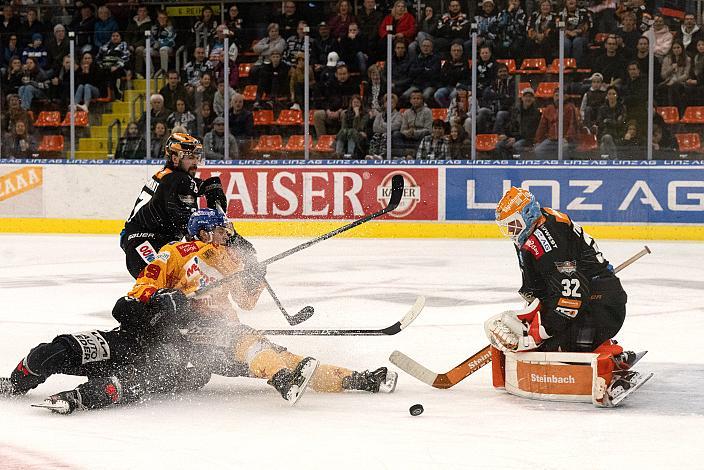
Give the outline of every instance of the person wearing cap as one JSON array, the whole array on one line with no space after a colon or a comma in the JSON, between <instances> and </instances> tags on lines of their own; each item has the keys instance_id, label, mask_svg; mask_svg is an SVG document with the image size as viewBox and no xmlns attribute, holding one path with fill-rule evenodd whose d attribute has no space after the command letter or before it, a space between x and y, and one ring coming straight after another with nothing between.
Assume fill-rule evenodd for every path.
<instances>
[{"instance_id":1,"label":"person wearing cap","mask_svg":"<svg viewBox=\"0 0 704 470\"><path fill-rule=\"evenodd\" d=\"M525 158L525 153L533 147L534 139L541 117L541 113L536 103L534 90L531 88L525 88L522 92L520 100L513 108L510 113L510 118L508 124L500 131L496 149L502 159L513 159L515 154Z\"/></svg>"},{"instance_id":2,"label":"person wearing cap","mask_svg":"<svg viewBox=\"0 0 704 470\"><path fill-rule=\"evenodd\" d=\"M213 122L213 130L206 134L203 141L203 147L205 158L211 160L235 160L239 158L239 153L236 140L232 135L228 133L229 146L227 159L224 155L225 132L224 127L225 122L223 117L217 116Z\"/></svg>"},{"instance_id":3,"label":"person wearing cap","mask_svg":"<svg viewBox=\"0 0 704 470\"><path fill-rule=\"evenodd\" d=\"M53 34L47 43L46 46L48 65L54 72L58 72L62 65L63 57L69 54L69 42L66 33L65 27L61 24L57 24L53 29Z\"/></svg>"},{"instance_id":4,"label":"person wearing cap","mask_svg":"<svg viewBox=\"0 0 704 470\"><path fill-rule=\"evenodd\" d=\"M583 124L589 127L594 125L598 110L604 103L606 95L606 88L603 83L603 76L598 72L593 74L590 78L591 86L584 94L580 106L580 113Z\"/></svg>"},{"instance_id":5,"label":"person wearing cap","mask_svg":"<svg viewBox=\"0 0 704 470\"><path fill-rule=\"evenodd\" d=\"M43 45L43 36L38 33L32 34L32 41L28 47L26 47L22 53L22 62L25 63L28 57L34 58L36 62L42 69L46 69L48 62L48 54L46 49Z\"/></svg>"},{"instance_id":6,"label":"person wearing cap","mask_svg":"<svg viewBox=\"0 0 704 470\"><path fill-rule=\"evenodd\" d=\"M553 159L557 157L558 145L558 115L559 89L556 88L553 97L553 103L543 109L541 118L536 132L535 141L536 142L535 153L537 158L542 160ZM569 101L565 101L563 107L563 150L565 159L571 159L577 135L578 117L576 107Z\"/></svg>"},{"instance_id":7,"label":"person wearing cap","mask_svg":"<svg viewBox=\"0 0 704 470\"><path fill-rule=\"evenodd\" d=\"M483 0L481 3L481 10L478 15L475 15L474 20L477 25L477 41L479 45L487 44L492 46L497 36L496 35L498 24L498 15L495 8L495 4L493 0Z\"/></svg>"},{"instance_id":8,"label":"person wearing cap","mask_svg":"<svg viewBox=\"0 0 704 470\"><path fill-rule=\"evenodd\" d=\"M609 35L604 43L605 52L594 60L592 67L593 72L597 72L601 74L606 85L613 85L620 87L626 76L626 66L627 62L623 52L618 50L618 43L615 35Z\"/></svg>"}]
</instances>

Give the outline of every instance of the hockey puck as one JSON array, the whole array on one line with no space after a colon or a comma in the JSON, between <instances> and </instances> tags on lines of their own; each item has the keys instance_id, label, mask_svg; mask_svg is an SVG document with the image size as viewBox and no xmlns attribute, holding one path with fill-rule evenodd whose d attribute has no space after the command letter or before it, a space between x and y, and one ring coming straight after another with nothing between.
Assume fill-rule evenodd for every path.
<instances>
[{"instance_id":1,"label":"hockey puck","mask_svg":"<svg viewBox=\"0 0 704 470\"><path fill-rule=\"evenodd\" d=\"M422 414L424 410L423 406L420 404L414 404L416 405L412 405L409 409L409 413L413 416L418 416Z\"/></svg>"}]
</instances>

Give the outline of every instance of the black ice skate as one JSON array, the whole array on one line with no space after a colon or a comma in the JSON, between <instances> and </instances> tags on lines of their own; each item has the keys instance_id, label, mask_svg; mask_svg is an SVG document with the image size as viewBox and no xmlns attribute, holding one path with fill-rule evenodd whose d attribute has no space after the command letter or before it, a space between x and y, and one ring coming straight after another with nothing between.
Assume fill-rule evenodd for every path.
<instances>
[{"instance_id":1,"label":"black ice skate","mask_svg":"<svg viewBox=\"0 0 704 470\"><path fill-rule=\"evenodd\" d=\"M607 388L603 401L603 406L608 407L615 407L649 380L655 374L651 373L645 375L635 371L629 370L625 371L618 371L614 372L612 381Z\"/></svg>"},{"instance_id":2,"label":"black ice skate","mask_svg":"<svg viewBox=\"0 0 704 470\"><path fill-rule=\"evenodd\" d=\"M82 402L82 398L78 390L74 389L75 390L66 391L53 395L45 399L43 403L30 405L34 407L45 408L49 409L53 412L61 414L69 414L76 410L86 409Z\"/></svg>"},{"instance_id":3,"label":"black ice skate","mask_svg":"<svg viewBox=\"0 0 704 470\"><path fill-rule=\"evenodd\" d=\"M366 391L374 393L380 392L385 393L392 393L395 389L398 377L397 373L392 371L388 371L386 367L381 367L373 371L353 372L350 376L343 378L343 389L348 390L357 390Z\"/></svg>"},{"instance_id":4,"label":"black ice skate","mask_svg":"<svg viewBox=\"0 0 704 470\"><path fill-rule=\"evenodd\" d=\"M294 370L282 369L275 373L268 382L271 385L279 391L284 399L292 406L299 400L305 391L310 380L318 366L318 361L311 357L307 357L300 361Z\"/></svg>"}]
</instances>

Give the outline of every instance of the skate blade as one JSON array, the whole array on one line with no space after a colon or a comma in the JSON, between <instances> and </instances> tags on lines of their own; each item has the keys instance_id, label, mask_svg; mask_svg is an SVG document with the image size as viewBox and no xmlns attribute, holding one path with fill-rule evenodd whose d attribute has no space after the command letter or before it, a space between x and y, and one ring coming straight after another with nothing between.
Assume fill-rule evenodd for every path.
<instances>
[{"instance_id":1,"label":"skate blade","mask_svg":"<svg viewBox=\"0 0 704 470\"><path fill-rule=\"evenodd\" d=\"M58 403L44 403L32 404L29 406L33 407L47 409L51 410L53 412L61 414L70 414L70 408L67 402L62 403L56 402Z\"/></svg>"},{"instance_id":2,"label":"skate blade","mask_svg":"<svg viewBox=\"0 0 704 470\"><path fill-rule=\"evenodd\" d=\"M393 393L396 387L398 378L398 373L391 371L387 371L386 379L381 385L378 392L385 393Z\"/></svg>"},{"instance_id":3,"label":"skate blade","mask_svg":"<svg viewBox=\"0 0 704 470\"><path fill-rule=\"evenodd\" d=\"M305 392L307 388L309 382L318 367L319 363L316 359L311 359L304 367L301 371L301 373L305 378L304 382L298 388L298 392L292 397L288 400L291 407L293 406L298 402Z\"/></svg>"},{"instance_id":4,"label":"skate blade","mask_svg":"<svg viewBox=\"0 0 704 470\"><path fill-rule=\"evenodd\" d=\"M616 398L611 401L611 407L618 407L620 403L637 390L654 376L652 372L647 375L643 376L643 379L633 386L625 393Z\"/></svg>"}]
</instances>

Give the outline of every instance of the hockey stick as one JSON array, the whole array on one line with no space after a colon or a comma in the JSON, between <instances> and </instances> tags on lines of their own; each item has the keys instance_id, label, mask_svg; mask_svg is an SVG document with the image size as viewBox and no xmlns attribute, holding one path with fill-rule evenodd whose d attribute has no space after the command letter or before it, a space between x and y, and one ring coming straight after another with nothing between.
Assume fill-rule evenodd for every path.
<instances>
[{"instance_id":1,"label":"hockey stick","mask_svg":"<svg viewBox=\"0 0 704 470\"><path fill-rule=\"evenodd\" d=\"M403 353L399 351L394 351L389 358L390 362L414 377L423 382L436 388L445 389L449 388L455 385L490 362L491 362L490 346L486 346L444 374L437 374L419 363ZM614 273L618 273L622 270L647 254L652 252L646 245L643 249L622 263L614 269Z\"/></svg>"},{"instance_id":2,"label":"hockey stick","mask_svg":"<svg viewBox=\"0 0 704 470\"><path fill-rule=\"evenodd\" d=\"M329 329L307 330L257 330L257 333L264 335L308 336L380 336L393 335L397 334L413 322L421 312L425 304L425 296L418 296L415 302L402 319L385 328L377 329Z\"/></svg>"},{"instance_id":3,"label":"hockey stick","mask_svg":"<svg viewBox=\"0 0 704 470\"><path fill-rule=\"evenodd\" d=\"M325 234L271 257L261 262L265 266L298 252L324 240L335 236L388 213L396 209L400 202L403 194L404 184L403 176L399 175L392 176L391 190L391 194L389 202L385 208L372 214L366 216ZM197 299L212 289L219 287L230 282L240 275L240 271L229 276L227 276L199 289L194 296Z\"/></svg>"},{"instance_id":4,"label":"hockey stick","mask_svg":"<svg viewBox=\"0 0 704 470\"><path fill-rule=\"evenodd\" d=\"M267 280L263 279L264 284L270 295L281 312L291 326L295 326L305 321L311 317L314 313L314 308L311 306L306 306L302 309L296 314L292 316L288 314L288 313L281 303L273 289Z\"/></svg>"}]
</instances>

